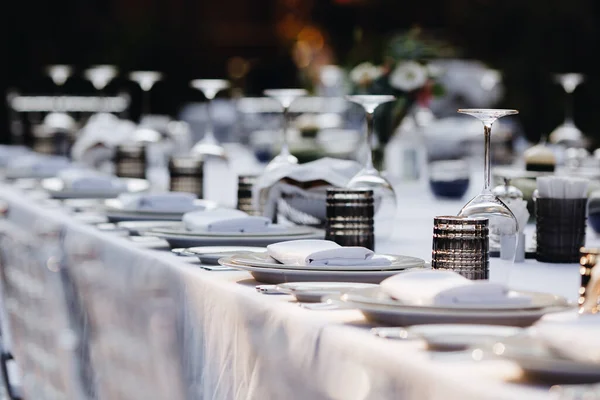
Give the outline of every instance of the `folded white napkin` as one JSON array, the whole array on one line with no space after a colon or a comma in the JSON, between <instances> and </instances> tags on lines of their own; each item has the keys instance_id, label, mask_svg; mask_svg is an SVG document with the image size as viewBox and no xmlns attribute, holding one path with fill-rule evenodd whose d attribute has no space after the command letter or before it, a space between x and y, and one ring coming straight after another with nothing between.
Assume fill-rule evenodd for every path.
<instances>
[{"instance_id":1,"label":"folded white napkin","mask_svg":"<svg viewBox=\"0 0 600 400\"><path fill-rule=\"evenodd\" d=\"M183 215L183 221L187 230L192 231L219 232L264 232L268 230L271 221L267 217L252 216L242 211L234 209L213 209L215 210L196 211L188 212Z\"/></svg>"},{"instance_id":2,"label":"folded white napkin","mask_svg":"<svg viewBox=\"0 0 600 400\"><path fill-rule=\"evenodd\" d=\"M583 362L597 363L600 362L600 314L586 314L580 315L575 312L559 313L555 316L549 315L550 318L544 318L534 324L531 330L533 336L539 339L546 345L564 357Z\"/></svg>"},{"instance_id":3,"label":"folded white napkin","mask_svg":"<svg viewBox=\"0 0 600 400\"><path fill-rule=\"evenodd\" d=\"M65 189L80 191L119 191L126 190L126 184L119 178L115 176L103 174L96 171L83 169L67 169L60 171L56 176L63 181Z\"/></svg>"},{"instance_id":4,"label":"folded white napkin","mask_svg":"<svg viewBox=\"0 0 600 400\"><path fill-rule=\"evenodd\" d=\"M361 164L353 160L345 160L325 157L317 160L301 164L294 164L284 165L261 174L252 189L252 198L253 206L257 209L264 209L263 215L271 218L275 216L277 200L282 193L293 194L301 194L306 191L306 197L314 200L316 194L310 190L297 188L295 192L291 185L284 185L279 188L285 178L304 183L322 181L322 186L344 187L347 183L361 168ZM321 200L318 207L325 212L325 191L319 196ZM275 190L281 193L270 193Z\"/></svg>"},{"instance_id":5,"label":"folded white napkin","mask_svg":"<svg viewBox=\"0 0 600 400\"><path fill-rule=\"evenodd\" d=\"M524 296L516 296L510 293L508 288L503 285L484 281L472 281L452 271L434 270L420 270L418 271L405 271L383 280L380 284L381 289L392 297L407 303L418 305L480 305L484 304L495 305L525 305L530 304L531 298Z\"/></svg>"},{"instance_id":6,"label":"folded white napkin","mask_svg":"<svg viewBox=\"0 0 600 400\"><path fill-rule=\"evenodd\" d=\"M17 171L22 174L32 173L33 174L42 174L45 176L51 176L57 174L58 172L71 166L70 162L66 157L45 155L34 153L25 153L9 161L7 166L9 170Z\"/></svg>"},{"instance_id":7,"label":"folded white napkin","mask_svg":"<svg viewBox=\"0 0 600 400\"><path fill-rule=\"evenodd\" d=\"M272 244L267 246L268 253L271 257L280 262L287 265L296 265L301 266L305 265L322 266L334 265L339 266L387 266L391 264L390 260L381 256L376 256L374 252L364 247L343 247L334 242L325 240L293 240Z\"/></svg>"},{"instance_id":8,"label":"folded white napkin","mask_svg":"<svg viewBox=\"0 0 600 400\"><path fill-rule=\"evenodd\" d=\"M194 210L196 207L194 203L198 196L191 193L179 192L166 192L164 193L127 193L121 194L118 198L124 210L137 211L152 211L161 212L184 213Z\"/></svg>"},{"instance_id":9,"label":"folded white napkin","mask_svg":"<svg viewBox=\"0 0 600 400\"><path fill-rule=\"evenodd\" d=\"M18 157L30 152L28 148L24 146L10 145L0 145L0 166L6 166L13 158Z\"/></svg>"}]
</instances>

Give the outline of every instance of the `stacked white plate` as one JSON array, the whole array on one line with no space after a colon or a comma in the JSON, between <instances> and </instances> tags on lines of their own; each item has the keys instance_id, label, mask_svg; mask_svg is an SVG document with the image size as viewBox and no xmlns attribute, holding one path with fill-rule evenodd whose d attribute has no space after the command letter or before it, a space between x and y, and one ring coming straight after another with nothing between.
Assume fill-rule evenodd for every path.
<instances>
[{"instance_id":1,"label":"stacked white plate","mask_svg":"<svg viewBox=\"0 0 600 400\"><path fill-rule=\"evenodd\" d=\"M106 199L104 203L104 211L110 222L133 221L181 221L184 212L166 212L162 210L153 210L149 209L140 211L141 210L136 210L126 209L123 205L120 199L116 198ZM195 211L198 211L214 209L218 207L217 203L213 201L201 199L198 199L193 202L196 207Z\"/></svg>"},{"instance_id":2,"label":"stacked white plate","mask_svg":"<svg viewBox=\"0 0 600 400\"><path fill-rule=\"evenodd\" d=\"M522 334L494 341L475 347L472 353L476 361L500 358L515 362L523 371L528 379L553 385L560 384L573 384L596 383L600 382L600 364L593 362L588 362L571 358L558 349L554 349L546 345L532 334ZM586 399L586 396L576 397Z\"/></svg>"},{"instance_id":3,"label":"stacked white plate","mask_svg":"<svg viewBox=\"0 0 600 400\"><path fill-rule=\"evenodd\" d=\"M67 188L64 181L56 177L41 180L41 187L47 191L52 198L59 199L111 199L116 197L125 192L134 193L146 191L150 188L149 182L144 179L120 178L125 185L124 188L106 189L95 189L85 190L79 189L75 190Z\"/></svg>"},{"instance_id":4,"label":"stacked white plate","mask_svg":"<svg viewBox=\"0 0 600 400\"><path fill-rule=\"evenodd\" d=\"M259 232L214 232L206 230L200 231L187 231L182 222L178 227L167 228L165 227L150 229L141 233L146 236L154 236L159 237L167 241L172 248L187 248L201 246L252 246L265 247L270 244L289 240L312 239L324 239L324 231L316 228L301 226L293 226L271 225L267 230Z\"/></svg>"},{"instance_id":5,"label":"stacked white plate","mask_svg":"<svg viewBox=\"0 0 600 400\"><path fill-rule=\"evenodd\" d=\"M333 265L321 266L313 266L309 265L303 266L282 264L265 253L246 253L220 259L219 263L224 266L249 271L256 280L263 283L278 284L288 282L346 282L379 283L384 279L405 270L412 268L425 268L425 260L417 258L399 255L382 255L391 261L390 265L384 266L337 266Z\"/></svg>"},{"instance_id":6,"label":"stacked white plate","mask_svg":"<svg viewBox=\"0 0 600 400\"><path fill-rule=\"evenodd\" d=\"M330 299L330 301L341 301L346 307L359 309L369 321L388 325L405 326L424 324L453 324L458 323L469 324L505 325L522 327L529 326L547 313L563 311L574 308L565 298L551 294L531 292L518 292L514 293L530 296L532 300L529 304L460 304L442 306L409 304L393 298L384 292L380 287L352 291Z\"/></svg>"}]
</instances>

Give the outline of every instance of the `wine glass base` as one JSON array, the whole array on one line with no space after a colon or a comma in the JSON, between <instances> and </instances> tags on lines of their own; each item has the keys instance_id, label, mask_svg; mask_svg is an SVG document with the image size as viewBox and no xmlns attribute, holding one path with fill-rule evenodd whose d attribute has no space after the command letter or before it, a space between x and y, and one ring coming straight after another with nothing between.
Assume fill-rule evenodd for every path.
<instances>
[{"instance_id":1,"label":"wine glass base","mask_svg":"<svg viewBox=\"0 0 600 400\"><path fill-rule=\"evenodd\" d=\"M365 168L352 178L345 186L350 189L367 189L373 191L374 205L374 230L377 241L384 239L389 239L394 233L395 218L397 213L397 201L396 194L390 182L376 171Z\"/></svg>"},{"instance_id":2,"label":"wine glass base","mask_svg":"<svg viewBox=\"0 0 600 400\"><path fill-rule=\"evenodd\" d=\"M266 171L270 171L282 166L298 164L298 159L294 156L290 154L279 154L269 162L265 168Z\"/></svg>"},{"instance_id":3,"label":"wine glass base","mask_svg":"<svg viewBox=\"0 0 600 400\"><path fill-rule=\"evenodd\" d=\"M222 146L218 144L205 141L200 141L194 145L191 150L191 154L198 156L213 156L225 159L227 158L226 150Z\"/></svg>"},{"instance_id":4,"label":"wine glass base","mask_svg":"<svg viewBox=\"0 0 600 400\"><path fill-rule=\"evenodd\" d=\"M562 144L575 145L582 144L583 140L583 135L582 131L577 128L574 124L566 122L560 125L553 130L549 136L550 142L554 144Z\"/></svg>"}]
</instances>

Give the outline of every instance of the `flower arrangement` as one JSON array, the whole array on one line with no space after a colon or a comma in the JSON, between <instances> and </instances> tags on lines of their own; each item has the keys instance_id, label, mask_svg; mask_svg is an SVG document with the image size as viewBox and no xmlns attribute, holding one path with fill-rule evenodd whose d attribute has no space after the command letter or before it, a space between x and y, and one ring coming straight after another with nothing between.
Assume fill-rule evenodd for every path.
<instances>
[{"instance_id":1,"label":"flower arrangement","mask_svg":"<svg viewBox=\"0 0 600 400\"><path fill-rule=\"evenodd\" d=\"M443 95L444 91L442 85L437 81L440 71L428 63L433 59L454 56L456 52L455 48L443 41L438 40L417 27L395 35L385 42L381 54L361 55L358 62L353 64L349 74L351 85L351 91L356 94L390 94L396 97L397 101L382 105L379 118L376 117L376 128L381 146L385 145L398 125L416 103L426 107L434 96ZM370 48L378 48L371 44Z\"/></svg>"}]
</instances>

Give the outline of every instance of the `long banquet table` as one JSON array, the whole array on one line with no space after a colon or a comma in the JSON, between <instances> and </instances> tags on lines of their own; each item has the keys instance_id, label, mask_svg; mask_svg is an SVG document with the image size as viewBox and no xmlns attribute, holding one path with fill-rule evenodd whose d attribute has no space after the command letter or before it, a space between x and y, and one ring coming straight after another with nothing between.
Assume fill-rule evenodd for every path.
<instances>
[{"instance_id":1,"label":"long banquet table","mask_svg":"<svg viewBox=\"0 0 600 400\"><path fill-rule=\"evenodd\" d=\"M60 226L63 268L48 268L52 273L43 275L48 299L55 299L46 316L38 321L45 327L34 327L36 320L17 323L19 313L30 315L26 302L3 307L15 313L8 319L13 351L23 374L23 384L27 399L61 398L58 392L69 393L63 398L136 399L337 399L341 400L394 399L551 399L550 387L524 382L518 365L502 360L473 361L468 354L428 352L420 341L392 341L373 336L368 329L372 327L357 309L313 310L299 307L288 295L264 295L255 290L256 283L246 271L207 271L199 268L197 260L170 253L164 242L123 237L82 222L77 216L29 191L1 183L0 198L8 204L8 226L21 230L25 242L43 227ZM377 242L377 250L430 259L433 216L455 214L464 202L435 200L423 182L398 184L399 208L393 238ZM492 258L490 279L509 283L513 288L554 292L575 301L579 284L578 265L544 264L531 260L513 266ZM47 367L58 369L57 378L50 379L40 366L40 354L28 355L37 336L19 336L26 329L48 329L54 337L38 344L51 359L53 347L64 351L58 362ZM53 273L62 279L48 283ZM588 243L596 241L594 234L589 232Z\"/></svg>"}]
</instances>

